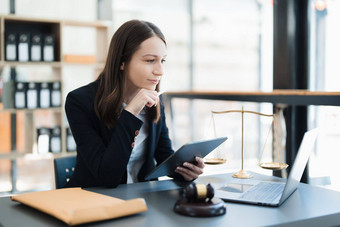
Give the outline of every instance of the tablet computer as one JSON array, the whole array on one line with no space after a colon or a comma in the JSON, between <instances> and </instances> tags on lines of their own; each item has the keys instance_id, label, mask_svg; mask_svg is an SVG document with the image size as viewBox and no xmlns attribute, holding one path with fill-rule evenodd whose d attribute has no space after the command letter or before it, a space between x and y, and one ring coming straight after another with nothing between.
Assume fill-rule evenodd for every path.
<instances>
[{"instance_id":1,"label":"tablet computer","mask_svg":"<svg viewBox=\"0 0 340 227\"><path fill-rule=\"evenodd\" d=\"M144 180L154 179L162 176L166 176L174 174L177 166L181 166L185 162L195 163L195 157L198 156L203 158L220 145L227 140L227 136L208 140L189 143L184 145L175 152L164 161L147 175Z\"/></svg>"}]
</instances>

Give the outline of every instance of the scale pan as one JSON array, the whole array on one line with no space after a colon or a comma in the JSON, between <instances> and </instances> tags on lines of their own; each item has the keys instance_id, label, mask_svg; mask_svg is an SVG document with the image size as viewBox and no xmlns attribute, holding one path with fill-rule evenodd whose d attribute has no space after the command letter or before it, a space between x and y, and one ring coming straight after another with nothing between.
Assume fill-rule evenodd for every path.
<instances>
[{"instance_id":1,"label":"scale pan","mask_svg":"<svg viewBox=\"0 0 340 227\"><path fill-rule=\"evenodd\" d=\"M224 159L210 158L208 159L204 159L204 163L207 164L215 165L219 164L223 164L227 161Z\"/></svg>"},{"instance_id":2,"label":"scale pan","mask_svg":"<svg viewBox=\"0 0 340 227\"><path fill-rule=\"evenodd\" d=\"M259 164L260 167L264 169L275 170L279 170L286 169L288 166L289 165L285 163L269 162L267 163L263 163Z\"/></svg>"}]
</instances>

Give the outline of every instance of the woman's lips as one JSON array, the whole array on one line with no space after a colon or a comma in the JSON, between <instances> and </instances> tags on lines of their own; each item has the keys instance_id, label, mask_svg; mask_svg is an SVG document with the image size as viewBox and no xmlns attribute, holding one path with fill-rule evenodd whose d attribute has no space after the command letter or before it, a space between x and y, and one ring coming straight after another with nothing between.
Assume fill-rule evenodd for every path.
<instances>
[{"instance_id":1,"label":"woman's lips","mask_svg":"<svg viewBox=\"0 0 340 227\"><path fill-rule=\"evenodd\" d=\"M148 80L153 84L158 84L159 80Z\"/></svg>"}]
</instances>

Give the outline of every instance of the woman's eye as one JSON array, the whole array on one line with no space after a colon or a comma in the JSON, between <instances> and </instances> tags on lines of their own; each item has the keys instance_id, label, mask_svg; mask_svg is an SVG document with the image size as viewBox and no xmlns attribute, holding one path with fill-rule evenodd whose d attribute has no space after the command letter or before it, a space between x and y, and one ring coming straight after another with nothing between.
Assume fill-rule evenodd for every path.
<instances>
[{"instance_id":1,"label":"woman's eye","mask_svg":"<svg viewBox=\"0 0 340 227\"><path fill-rule=\"evenodd\" d=\"M167 60L163 59L162 58L161 63L165 63L166 61Z\"/></svg>"},{"instance_id":2,"label":"woman's eye","mask_svg":"<svg viewBox=\"0 0 340 227\"><path fill-rule=\"evenodd\" d=\"M154 61L154 59L145 60L149 63L153 63Z\"/></svg>"}]
</instances>

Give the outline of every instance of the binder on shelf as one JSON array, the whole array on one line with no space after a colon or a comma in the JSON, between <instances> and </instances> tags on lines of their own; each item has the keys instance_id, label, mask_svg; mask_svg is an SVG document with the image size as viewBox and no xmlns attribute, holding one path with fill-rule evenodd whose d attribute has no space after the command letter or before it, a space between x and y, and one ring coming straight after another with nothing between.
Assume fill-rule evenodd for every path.
<instances>
[{"instance_id":1,"label":"binder on shelf","mask_svg":"<svg viewBox=\"0 0 340 227\"><path fill-rule=\"evenodd\" d=\"M76 144L70 128L68 128L70 127L66 128L66 133L67 137L66 142L66 148L67 152L77 151L76 150Z\"/></svg>"},{"instance_id":2,"label":"binder on shelf","mask_svg":"<svg viewBox=\"0 0 340 227\"><path fill-rule=\"evenodd\" d=\"M27 86L26 98L27 102L27 108L30 109L35 109L39 107L38 105L39 99L39 83L33 82L29 82Z\"/></svg>"},{"instance_id":3,"label":"binder on shelf","mask_svg":"<svg viewBox=\"0 0 340 227\"><path fill-rule=\"evenodd\" d=\"M51 106L54 107L60 107L61 105L61 82L55 81L57 82L53 82L51 88L52 86L51 93Z\"/></svg>"},{"instance_id":4,"label":"binder on shelf","mask_svg":"<svg viewBox=\"0 0 340 227\"><path fill-rule=\"evenodd\" d=\"M39 107L42 108L47 108L51 107L50 102L50 87L48 82L42 82L40 85L40 92L39 98L40 96L39 103Z\"/></svg>"},{"instance_id":5,"label":"binder on shelf","mask_svg":"<svg viewBox=\"0 0 340 227\"><path fill-rule=\"evenodd\" d=\"M14 107L18 109L21 109L26 108L26 97L27 83L21 82L15 82L14 93Z\"/></svg>"},{"instance_id":6,"label":"binder on shelf","mask_svg":"<svg viewBox=\"0 0 340 227\"><path fill-rule=\"evenodd\" d=\"M50 146L50 152L55 153L60 153L61 151L61 128L57 126L51 129Z\"/></svg>"},{"instance_id":7,"label":"binder on shelf","mask_svg":"<svg viewBox=\"0 0 340 227\"><path fill-rule=\"evenodd\" d=\"M13 81L6 81L8 82L4 82L3 85L2 97L3 107L5 109L10 109L15 108L14 103L14 94L15 82Z\"/></svg>"},{"instance_id":8,"label":"binder on shelf","mask_svg":"<svg viewBox=\"0 0 340 227\"><path fill-rule=\"evenodd\" d=\"M19 33L18 48L18 61L22 62L26 62L29 61L29 55L30 57L29 50L29 37L30 37L29 33L21 33L20 35Z\"/></svg>"},{"instance_id":9,"label":"binder on shelf","mask_svg":"<svg viewBox=\"0 0 340 227\"><path fill-rule=\"evenodd\" d=\"M54 61L54 44L55 44L54 40L54 36L52 35L46 35L44 36L43 49L43 60L49 62Z\"/></svg>"},{"instance_id":10,"label":"binder on shelf","mask_svg":"<svg viewBox=\"0 0 340 227\"><path fill-rule=\"evenodd\" d=\"M31 52L30 50L31 56L30 56L31 61L42 61L42 48L41 35L39 34L34 34L36 35L32 35L31 42Z\"/></svg>"},{"instance_id":11,"label":"binder on shelf","mask_svg":"<svg viewBox=\"0 0 340 227\"><path fill-rule=\"evenodd\" d=\"M8 33L7 35L6 33L5 52L5 60L10 61L17 61L17 38L15 33Z\"/></svg>"},{"instance_id":12,"label":"binder on shelf","mask_svg":"<svg viewBox=\"0 0 340 227\"><path fill-rule=\"evenodd\" d=\"M3 94L2 96L3 92L3 79L0 75L0 103L4 102L2 100L2 98Z\"/></svg>"},{"instance_id":13,"label":"binder on shelf","mask_svg":"<svg viewBox=\"0 0 340 227\"><path fill-rule=\"evenodd\" d=\"M45 154L49 152L50 142L50 129L48 128L42 127L37 129L37 133L38 143L37 141L38 153L41 154Z\"/></svg>"}]
</instances>

